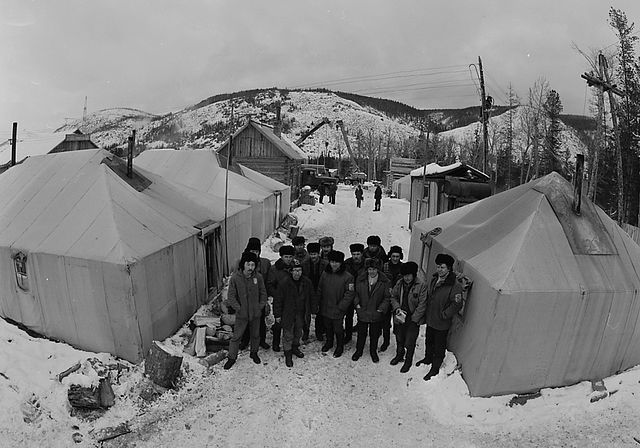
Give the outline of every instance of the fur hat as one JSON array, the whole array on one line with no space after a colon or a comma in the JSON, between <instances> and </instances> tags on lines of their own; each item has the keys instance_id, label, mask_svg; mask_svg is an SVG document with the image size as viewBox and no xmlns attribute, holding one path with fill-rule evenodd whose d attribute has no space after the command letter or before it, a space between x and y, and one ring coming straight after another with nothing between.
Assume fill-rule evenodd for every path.
<instances>
[{"instance_id":1,"label":"fur hat","mask_svg":"<svg viewBox=\"0 0 640 448\"><path fill-rule=\"evenodd\" d=\"M327 256L329 261L336 261L341 263L344 262L345 257L344 253L340 251L333 250L329 252Z\"/></svg>"},{"instance_id":2,"label":"fur hat","mask_svg":"<svg viewBox=\"0 0 640 448\"><path fill-rule=\"evenodd\" d=\"M298 268L302 269L302 264L299 259L294 258L292 261L291 266L290 264L290 269Z\"/></svg>"},{"instance_id":3,"label":"fur hat","mask_svg":"<svg viewBox=\"0 0 640 448\"><path fill-rule=\"evenodd\" d=\"M401 247L396 245L392 246L391 246L388 252L389 257L392 254L396 253L400 255L400 258L402 261L403 257L403 252Z\"/></svg>"},{"instance_id":4,"label":"fur hat","mask_svg":"<svg viewBox=\"0 0 640 448\"><path fill-rule=\"evenodd\" d=\"M320 245L321 244L312 242L312 243L307 244L307 252L310 253L319 253L320 251Z\"/></svg>"},{"instance_id":5,"label":"fur hat","mask_svg":"<svg viewBox=\"0 0 640 448\"><path fill-rule=\"evenodd\" d=\"M402 275L413 274L414 277L418 276L417 275L418 270L418 266L415 262L411 261L404 263L400 266L400 271Z\"/></svg>"},{"instance_id":6,"label":"fur hat","mask_svg":"<svg viewBox=\"0 0 640 448\"><path fill-rule=\"evenodd\" d=\"M295 246L300 245L304 245L306 240L305 239L303 236L295 236L292 240L292 245Z\"/></svg>"},{"instance_id":7,"label":"fur hat","mask_svg":"<svg viewBox=\"0 0 640 448\"><path fill-rule=\"evenodd\" d=\"M436 256L435 261L436 265L446 264L448 266L449 270L452 270L453 265L455 261L453 257L451 255L443 253L441 253Z\"/></svg>"},{"instance_id":8,"label":"fur hat","mask_svg":"<svg viewBox=\"0 0 640 448\"><path fill-rule=\"evenodd\" d=\"M375 245L380 246L381 244L381 240L379 236L375 235L372 235L367 238L367 245Z\"/></svg>"},{"instance_id":9,"label":"fur hat","mask_svg":"<svg viewBox=\"0 0 640 448\"><path fill-rule=\"evenodd\" d=\"M279 254L280 256L287 255L295 255L295 249L293 246L289 245L284 245L279 248Z\"/></svg>"},{"instance_id":10,"label":"fur hat","mask_svg":"<svg viewBox=\"0 0 640 448\"><path fill-rule=\"evenodd\" d=\"M244 251L246 252L243 252L239 263L239 268L240 270L244 270L244 266L246 262L254 262L256 265L258 262L258 257L253 253L248 251Z\"/></svg>"},{"instance_id":11,"label":"fur hat","mask_svg":"<svg viewBox=\"0 0 640 448\"><path fill-rule=\"evenodd\" d=\"M356 252L364 252L364 245L360 243L354 243L349 246L350 250L351 253Z\"/></svg>"},{"instance_id":12,"label":"fur hat","mask_svg":"<svg viewBox=\"0 0 640 448\"><path fill-rule=\"evenodd\" d=\"M379 270L380 270L380 260L376 258L366 258L364 264L365 268L367 269L371 267L375 268Z\"/></svg>"},{"instance_id":13,"label":"fur hat","mask_svg":"<svg viewBox=\"0 0 640 448\"><path fill-rule=\"evenodd\" d=\"M319 242L320 246L331 246L334 244L334 240L332 237L324 236L325 237L321 237L318 242Z\"/></svg>"},{"instance_id":14,"label":"fur hat","mask_svg":"<svg viewBox=\"0 0 640 448\"><path fill-rule=\"evenodd\" d=\"M254 250L261 251L261 243L259 239L254 237L249 238L245 251L250 251Z\"/></svg>"}]
</instances>

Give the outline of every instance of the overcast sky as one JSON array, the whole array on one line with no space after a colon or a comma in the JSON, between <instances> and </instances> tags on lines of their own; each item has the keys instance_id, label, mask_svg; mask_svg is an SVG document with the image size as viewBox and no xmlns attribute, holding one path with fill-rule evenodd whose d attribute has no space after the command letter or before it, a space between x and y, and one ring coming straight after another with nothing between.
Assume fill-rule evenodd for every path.
<instances>
[{"instance_id":1,"label":"overcast sky","mask_svg":"<svg viewBox=\"0 0 640 448\"><path fill-rule=\"evenodd\" d=\"M640 0L603 1L599 0L387 0L257 0L253 1L191 0L186 1L143 0L0 0L0 34L2 63L0 73L0 139L8 138L13 120L19 122L19 129L39 130L63 125L66 118L81 118L86 95L89 112L112 107L132 107L159 114L180 109L215 94L264 87L322 87L394 99L419 108L459 108L479 103L474 65L481 56L488 93L500 104L504 104L509 84L523 99L535 80L543 76L560 95L566 113L589 113L585 106L586 88L580 74L589 68L584 58L571 47L573 42L586 52L599 48L615 49L616 36L608 24L609 6L624 10L630 22L640 22Z\"/></svg>"}]
</instances>

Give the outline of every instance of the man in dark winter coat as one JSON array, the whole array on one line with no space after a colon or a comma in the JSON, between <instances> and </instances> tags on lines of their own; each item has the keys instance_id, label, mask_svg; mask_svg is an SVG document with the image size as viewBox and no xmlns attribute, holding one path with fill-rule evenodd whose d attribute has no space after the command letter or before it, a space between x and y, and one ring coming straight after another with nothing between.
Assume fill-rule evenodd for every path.
<instances>
[{"instance_id":1,"label":"man in dark winter coat","mask_svg":"<svg viewBox=\"0 0 640 448\"><path fill-rule=\"evenodd\" d=\"M250 356L256 365L261 363L258 353L260 319L261 313L267 301L267 294L262 276L255 270L258 259L256 255L250 252L244 252L239 263L239 268L231 276L228 288L228 303L236 312L234 332L229 345L228 359L224 366L225 371L229 369L235 364L238 355L240 340L248 325L251 329L250 333L251 337Z\"/></svg>"},{"instance_id":2,"label":"man in dark winter coat","mask_svg":"<svg viewBox=\"0 0 640 448\"><path fill-rule=\"evenodd\" d=\"M328 188L329 200L331 204L335 205L335 202L337 190L337 183L333 182L329 184Z\"/></svg>"},{"instance_id":3,"label":"man in dark winter coat","mask_svg":"<svg viewBox=\"0 0 640 448\"><path fill-rule=\"evenodd\" d=\"M403 279L396 284L391 293L391 304L394 314L394 333L396 337L396 355L391 361L391 365L395 365L404 360L404 363L400 371L405 374L411 367L420 325L424 324L427 301L427 285L417 279L418 265L413 261L402 264L401 271Z\"/></svg>"},{"instance_id":4,"label":"man in dark winter coat","mask_svg":"<svg viewBox=\"0 0 640 448\"><path fill-rule=\"evenodd\" d=\"M320 312L324 319L326 334L326 341L321 350L323 353L329 351L333 346L335 334L336 348L333 355L336 358L341 356L344 350L343 331L342 326L345 312L353 301L354 289L354 279L346 270L344 264L344 253L337 251L331 251L329 254L329 264L320 278L319 287L319 291L321 299L320 304Z\"/></svg>"},{"instance_id":5,"label":"man in dark winter coat","mask_svg":"<svg viewBox=\"0 0 640 448\"><path fill-rule=\"evenodd\" d=\"M361 208L361 204L364 199L364 196L362 187L361 187L359 183L356 187L355 191L355 195L357 204L357 208Z\"/></svg>"},{"instance_id":6,"label":"man in dark winter coat","mask_svg":"<svg viewBox=\"0 0 640 448\"><path fill-rule=\"evenodd\" d=\"M319 203L322 204L323 204L324 197L326 193L326 188L324 183L321 183L318 188L319 196Z\"/></svg>"},{"instance_id":7,"label":"man in dark winter coat","mask_svg":"<svg viewBox=\"0 0 640 448\"><path fill-rule=\"evenodd\" d=\"M452 270L454 262L453 256L442 253L437 255L435 259L436 271L432 278L428 288L428 298L426 314L425 358L417 363L431 364L431 368L423 379L427 381L438 373L445 356L448 331L451 326L452 318L462 308L462 301L463 285L456 279L456 275Z\"/></svg>"},{"instance_id":8,"label":"man in dark winter coat","mask_svg":"<svg viewBox=\"0 0 640 448\"><path fill-rule=\"evenodd\" d=\"M305 240L304 236L295 236L292 240L292 244L295 250L294 258L300 261L301 265L308 257L308 253L305 248L305 244L306 240Z\"/></svg>"},{"instance_id":9,"label":"man in dark winter coat","mask_svg":"<svg viewBox=\"0 0 640 448\"><path fill-rule=\"evenodd\" d=\"M277 295L284 282L290 277L290 270L295 254L295 250L293 246L289 245L284 245L280 247L279 252L280 258L273 263L266 286L268 295L271 301ZM281 327L279 323L275 323L272 327L273 338L272 343L273 352L280 352Z\"/></svg>"},{"instance_id":10,"label":"man in dark winter coat","mask_svg":"<svg viewBox=\"0 0 640 448\"><path fill-rule=\"evenodd\" d=\"M375 190L374 195L375 202L374 211L380 211L381 208L382 190L380 186L381 185L377 185Z\"/></svg>"},{"instance_id":11,"label":"man in dark winter coat","mask_svg":"<svg viewBox=\"0 0 640 448\"><path fill-rule=\"evenodd\" d=\"M401 270L403 255L402 248L398 246L392 246L389 250L388 254L389 260L388 262L384 263L383 272L390 282L390 291L402 278ZM383 317L382 328L383 342L380 348L381 353L382 352L386 351L390 344L390 333L392 317L391 308Z\"/></svg>"},{"instance_id":12,"label":"man in dark winter coat","mask_svg":"<svg viewBox=\"0 0 640 448\"><path fill-rule=\"evenodd\" d=\"M370 235L367 239L367 248L364 249L363 256L365 258L378 258L384 264L387 260L387 255L384 249L381 245L381 240L379 236L375 235Z\"/></svg>"},{"instance_id":13,"label":"man in dark winter coat","mask_svg":"<svg viewBox=\"0 0 640 448\"><path fill-rule=\"evenodd\" d=\"M345 260L344 264L347 272L353 276L355 283L362 276L366 276L366 271L363 257L364 245L360 243L354 243L350 245L351 257ZM353 303L347 310L345 316L345 329L344 344L349 343L352 339L352 335L353 331L356 331L353 324L355 308Z\"/></svg>"},{"instance_id":14,"label":"man in dark winter coat","mask_svg":"<svg viewBox=\"0 0 640 448\"><path fill-rule=\"evenodd\" d=\"M373 362L377 363L379 359L377 351L377 346L381 330L381 326L383 317L390 308L390 285L388 279L380 270L381 266L379 260L371 258L365 260L365 265L367 269L367 275L360 277L356 280L355 288L354 302L358 318L356 350L352 356L352 360L356 361L362 356L368 331L370 342L370 355Z\"/></svg>"},{"instance_id":15,"label":"man in dark winter coat","mask_svg":"<svg viewBox=\"0 0 640 448\"><path fill-rule=\"evenodd\" d=\"M329 236L324 236L319 239L319 241L321 252L320 251L321 258L328 261L328 255L333 249L334 242L334 238Z\"/></svg>"},{"instance_id":16,"label":"man in dark winter coat","mask_svg":"<svg viewBox=\"0 0 640 448\"><path fill-rule=\"evenodd\" d=\"M303 358L304 356L300 349L301 338L305 324L310 318L310 300L313 287L312 283L307 277L303 276L303 269L299 260L294 259L291 266L290 278L284 280L281 286L274 297L274 315L276 322L281 325L283 334L282 339L286 366L293 367L292 354L299 358Z\"/></svg>"},{"instance_id":17,"label":"man in dark winter coat","mask_svg":"<svg viewBox=\"0 0 640 448\"><path fill-rule=\"evenodd\" d=\"M253 252L258 258L257 272L261 274L264 281L266 282L271 268L271 262L266 258L260 257L261 251L261 244L260 239L254 237L249 238L245 251ZM267 304L262 310L260 322L260 347L264 349L269 349L270 345L266 341L266 334L267 330L266 325L266 315L269 314L269 308ZM240 350L244 350L249 346L250 338L250 328L248 327L244 333L240 345Z\"/></svg>"},{"instance_id":18,"label":"man in dark winter coat","mask_svg":"<svg viewBox=\"0 0 640 448\"><path fill-rule=\"evenodd\" d=\"M315 315L315 335L317 340L322 341L325 333L323 319L319 311L320 298L318 290L318 286L321 275L328 265L328 261L320 258L320 247L319 243L310 243L306 246L310 257L306 261L302 263L303 270L303 274L311 280L313 286L313 290L311 296L311 313ZM307 339L309 335L309 324L307 324L303 332L303 340Z\"/></svg>"}]
</instances>

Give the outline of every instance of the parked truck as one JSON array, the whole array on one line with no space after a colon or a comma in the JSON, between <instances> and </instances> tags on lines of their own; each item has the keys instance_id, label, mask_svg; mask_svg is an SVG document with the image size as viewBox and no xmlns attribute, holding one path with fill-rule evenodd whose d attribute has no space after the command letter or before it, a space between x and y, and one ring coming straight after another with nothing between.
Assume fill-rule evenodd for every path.
<instances>
[{"instance_id":1,"label":"parked truck","mask_svg":"<svg viewBox=\"0 0 640 448\"><path fill-rule=\"evenodd\" d=\"M307 164L301 164L301 186L307 185L314 189L318 189L321 184L325 184L325 187L331 184L337 184L338 180L337 178L332 176L324 165Z\"/></svg>"}]
</instances>

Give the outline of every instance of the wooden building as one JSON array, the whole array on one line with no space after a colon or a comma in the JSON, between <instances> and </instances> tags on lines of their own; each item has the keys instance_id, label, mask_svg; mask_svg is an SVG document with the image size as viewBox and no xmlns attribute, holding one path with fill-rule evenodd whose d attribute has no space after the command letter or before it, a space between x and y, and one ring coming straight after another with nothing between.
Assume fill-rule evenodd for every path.
<instances>
[{"instance_id":1,"label":"wooden building","mask_svg":"<svg viewBox=\"0 0 640 448\"><path fill-rule=\"evenodd\" d=\"M232 136L232 151L230 159L231 169L240 164L291 187L291 200L295 201L299 197L300 187L301 164L307 161L307 155L294 143L282 134L278 125L274 126L263 124L251 119ZM217 150L221 166L226 168L228 155L229 142L228 140Z\"/></svg>"},{"instance_id":2,"label":"wooden building","mask_svg":"<svg viewBox=\"0 0 640 448\"><path fill-rule=\"evenodd\" d=\"M492 189L489 183L489 176L472 167L460 162L445 166L441 166L436 163L431 163L411 171L410 211L409 216L409 228L414 222L429 218L487 197L492 194Z\"/></svg>"}]
</instances>

